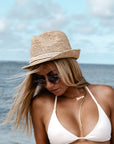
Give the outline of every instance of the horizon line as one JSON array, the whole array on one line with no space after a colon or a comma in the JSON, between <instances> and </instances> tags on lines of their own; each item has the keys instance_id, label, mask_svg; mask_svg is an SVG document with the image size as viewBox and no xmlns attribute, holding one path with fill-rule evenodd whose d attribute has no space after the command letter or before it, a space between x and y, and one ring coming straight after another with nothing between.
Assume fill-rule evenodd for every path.
<instances>
[{"instance_id":1,"label":"horizon line","mask_svg":"<svg viewBox=\"0 0 114 144\"><path fill-rule=\"evenodd\" d=\"M83 62L77 62L80 64L86 64L90 65L88 64L93 65L114 65L114 64L110 63L91 63L93 62L89 63ZM23 63L30 63L28 61L16 60L0 60L0 62L17 62L20 63L18 62Z\"/></svg>"}]
</instances>

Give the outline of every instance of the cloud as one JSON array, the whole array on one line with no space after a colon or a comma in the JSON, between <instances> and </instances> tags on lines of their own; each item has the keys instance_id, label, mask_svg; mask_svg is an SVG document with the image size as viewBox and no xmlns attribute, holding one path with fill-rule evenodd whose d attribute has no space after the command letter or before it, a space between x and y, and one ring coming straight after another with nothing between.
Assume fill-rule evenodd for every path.
<instances>
[{"instance_id":1,"label":"cloud","mask_svg":"<svg viewBox=\"0 0 114 144\"><path fill-rule=\"evenodd\" d=\"M0 59L1 60L10 60L14 61L17 60L22 61L26 61L28 57L29 60L29 52L24 50L16 49L18 50L14 49L9 50L5 49L0 49L0 54L1 52Z\"/></svg>"},{"instance_id":2,"label":"cloud","mask_svg":"<svg viewBox=\"0 0 114 144\"><path fill-rule=\"evenodd\" d=\"M9 15L13 18L20 20L25 20L25 19L29 21L32 20L38 20L44 18L42 19L49 17L49 16L57 14L58 12L61 13L62 11L61 7L56 3L55 3L51 0L48 1L44 0L40 1L34 0L33 1L29 0L22 0L24 1L17 0L15 4L13 9L12 10Z\"/></svg>"},{"instance_id":3,"label":"cloud","mask_svg":"<svg viewBox=\"0 0 114 144\"><path fill-rule=\"evenodd\" d=\"M10 30L11 29L18 32L32 33L36 31L37 29L37 33L39 30L40 32L52 29L62 29L66 27L69 23L69 19L65 12L64 11L59 4L51 0L44 0L40 1L34 0L33 1L29 0L22 0L24 1L17 0L11 11L10 11L8 16L9 16L11 24Z\"/></svg>"},{"instance_id":4,"label":"cloud","mask_svg":"<svg viewBox=\"0 0 114 144\"><path fill-rule=\"evenodd\" d=\"M24 0L23 1L17 0L15 4L13 9L11 11L9 15L13 18L20 20L26 20L24 19L28 20L32 20L38 18L45 17L46 15L45 16L46 12L48 15L48 12L44 5L42 4L38 4L36 1Z\"/></svg>"},{"instance_id":5,"label":"cloud","mask_svg":"<svg viewBox=\"0 0 114 144\"><path fill-rule=\"evenodd\" d=\"M107 47L109 53L112 52L110 53L114 55L114 40L113 42L109 42L106 47Z\"/></svg>"},{"instance_id":6,"label":"cloud","mask_svg":"<svg viewBox=\"0 0 114 144\"><path fill-rule=\"evenodd\" d=\"M100 24L104 27L110 26L108 27L114 27L114 19L109 19L111 20L107 19L103 19L105 20L102 20Z\"/></svg>"},{"instance_id":7,"label":"cloud","mask_svg":"<svg viewBox=\"0 0 114 144\"><path fill-rule=\"evenodd\" d=\"M87 0L88 3L90 7L92 14L99 17L106 18L114 17L114 1L112 0Z\"/></svg>"},{"instance_id":8,"label":"cloud","mask_svg":"<svg viewBox=\"0 0 114 144\"><path fill-rule=\"evenodd\" d=\"M59 3L59 2L51 0L31 0L25 0L19 1L21 0L16 0L16 1L8 13L8 14L5 19L0 19L0 49L1 54L5 53L3 58L5 58L6 51L11 55L9 59L13 59L14 56L18 55L17 59L22 59L23 60L29 56L29 51L31 44L31 39L33 35L37 35L45 31L58 29L63 31L67 34L71 41L71 45L73 45L73 48L78 48L82 49L82 53L86 55L87 54L93 54L91 55L97 54L108 53L109 55L109 46L111 51L112 49L113 51L113 44L114 38L113 40L114 29L113 27L114 21L113 17L114 13L112 6L114 6L112 0L86 0L88 3L88 9L89 9L91 13L86 12L84 13L79 14L76 8L76 11L70 11L65 10L66 5L62 7ZM112 32L112 36L110 33L106 36L105 37L106 32ZM23 59L21 56L23 53Z\"/></svg>"},{"instance_id":9,"label":"cloud","mask_svg":"<svg viewBox=\"0 0 114 144\"><path fill-rule=\"evenodd\" d=\"M21 49L17 48L16 49L14 48L10 48L12 49L7 49L7 53L8 51L11 52L27 52L28 54L28 50L27 49L23 49L19 48Z\"/></svg>"},{"instance_id":10,"label":"cloud","mask_svg":"<svg viewBox=\"0 0 114 144\"><path fill-rule=\"evenodd\" d=\"M77 26L76 25L75 31L76 33L85 34L91 34L96 33L96 30L94 26L92 25L88 25L82 24Z\"/></svg>"},{"instance_id":11,"label":"cloud","mask_svg":"<svg viewBox=\"0 0 114 144\"><path fill-rule=\"evenodd\" d=\"M14 55L18 55L17 59L19 59L19 53L21 58L21 53L23 53L27 56L25 56L26 58L29 54L29 50L31 45L31 40L32 36L37 34L43 31L51 29L61 29L65 27L66 24L66 27L68 22L67 17L60 5L56 3L51 0L47 1L47 0L38 1L36 0L30 1L32 0L22 0L24 1L17 0L12 7L5 18L0 20L0 48L1 54L3 59L6 58L8 53L10 53L8 57L11 59L13 59ZM7 22L6 20L7 18Z\"/></svg>"},{"instance_id":12,"label":"cloud","mask_svg":"<svg viewBox=\"0 0 114 144\"><path fill-rule=\"evenodd\" d=\"M114 1L112 0L87 0L89 7L93 15L98 16L96 17L109 18L114 17Z\"/></svg>"},{"instance_id":13,"label":"cloud","mask_svg":"<svg viewBox=\"0 0 114 144\"><path fill-rule=\"evenodd\" d=\"M16 51L21 50L23 51L24 50L25 52L25 49L29 51L28 49L30 48L30 43L31 41L26 38L22 37L22 35L18 35L14 33L11 33L7 32L9 33L4 33L0 34L0 41L1 39L0 44L0 49L4 51L6 49L8 51L16 49L15 50L15 51L18 50Z\"/></svg>"},{"instance_id":14,"label":"cloud","mask_svg":"<svg viewBox=\"0 0 114 144\"><path fill-rule=\"evenodd\" d=\"M75 14L71 16L69 22L70 20L69 28L69 32L75 35L79 34L84 35L82 34L87 35L91 35L89 34L93 35L99 33L99 30L97 26L96 22L93 18L92 16L84 14Z\"/></svg>"},{"instance_id":15,"label":"cloud","mask_svg":"<svg viewBox=\"0 0 114 144\"><path fill-rule=\"evenodd\" d=\"M16 29L17 31L21 31L25 30L27 26L26 22L22 22L24 23L19 23L16 25Z\"/></svg>"},{"instance_id":16,"label":"cloud","mask_svg":"<svg viewBox=\"0 0 114 144\"><path fill-rule=\"evenodd\" d=\"M1 19L0 20L0 33L3 33L5 31L6 27L5 20Z\"/></svg>"},{"instance_id":17,"label":"cloud","mask_svg":"<svg viewBox=\"0 0 114 144\"><path fill-rule=\"evenodd\" d=\"M113 29L114 25L114 0L87 0L88 8L90 11L91 16L97 21L98 28L100 33L103 34L114 34L114 27Z\"/></svg>"},{"instance_id":18,"label":"cloud","mask_svg":"<svg viewBox=\"0 0 114 144\"><path fill-rule=\"evenodd\" d=\"M40 26L38 26L41 31L53 30L52 29L54 30L55 28L56 30L60 29L64 29L64 27L68 27L67 26L70 22L65 14L62 13L58 14L60 13L56 14L52 16L51 17L46 19L39 24L38 25Z\"/></svg>"},{"instance_id":19,"label":"cloud","mask_svg":"<svg viewBox=\"0 0 114 144\"><path fill-rule=\"evenodd\" d=\"M94 36L96 35L82 35L84 36L80 35L81 36L77 35L77 36L75 35L72 40L71 43L74 45L71 47L76 48L78 48L82 50L81 53L87 55L85 54L95 55L100 54L98 55L102 54L101 55L105 54L109 55L112 54L110 55L114 54L113 48L114 44L113 46L114 42L113 44L114 39L113 37L108 35L109 36L105 36L105 35L101 37L100 35L98 36L99 35Z\"/></svg>"}]
</instances>

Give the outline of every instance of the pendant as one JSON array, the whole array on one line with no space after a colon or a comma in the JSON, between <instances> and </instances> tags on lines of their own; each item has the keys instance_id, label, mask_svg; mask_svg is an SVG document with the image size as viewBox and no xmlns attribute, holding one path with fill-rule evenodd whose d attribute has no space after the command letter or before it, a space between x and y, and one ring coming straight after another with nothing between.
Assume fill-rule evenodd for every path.
<instances>
[{"instance_id":1,"label":"pendant","mask_svg":"<svg viewBox=\"0 0 114 144\"><path fill-rule=\"evenodd\" d=\"M84 98L86 96L79 96L81 97L76 97L76 100L79 101L79 100Z\"/></svg>"}]
</instances>

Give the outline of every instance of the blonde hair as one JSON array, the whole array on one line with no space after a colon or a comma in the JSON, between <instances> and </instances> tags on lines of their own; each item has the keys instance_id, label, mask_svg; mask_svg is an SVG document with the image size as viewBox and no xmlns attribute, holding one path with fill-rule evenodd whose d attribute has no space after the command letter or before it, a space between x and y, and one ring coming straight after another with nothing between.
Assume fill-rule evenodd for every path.
<instances>
[{"instance_id":1,"label":"blonde hair","mask_svg":"<svg viewBox=\"0 0 114 144\"><path fill-rule=\"evenodd\" d=\"M25 79L19 86L17 94L14 98L14 103L13 103L11 108L8 114L6 120L1 124L12 123L14 124L14 128L17 129L23 128L22 129L23 133L26 129L27 131L27 135L30 136L31 134L32 129L32 125L31 108L31 102L36 90L37 86L37 85L34 84L33 80L33 76L32 74L37 72L37 68L36 70L32 70L32 68L26 75Z\"/></svg>"},{"instance_id":2,"label":"blonde hair","mask_svg":"<svg viewBox=\"0 0 114 144\"><path fill-rule=\"evenodd\" d=\"M75 87L79 88L83 87L89 84L85 79L83 76L80 68L79 65L76 60L72 58L67 58L69 59L62 59L54 61L55 64L57 68L62 79L67 86L77 86Z\"/></svg>"},{"instance_id":3,"label":"blonde hair","mask_svg":"<svg viewBox=\"0 0 114 144\"><path fill-rule=\"evenodd\" d=\"M34 82L34 75L32 75L40 70L42 70L42 68L41 68L43 64L39 65L37 65L30 68L29 71L26 76L25 79L19 87L18 91L13 104L8 114L7 118L4 123L5 124L11 122L13 122L16 129L19 129L20 127L23 129L23 133L26 129L27 131L27 135L31 134L32 126L32 121L31 108L31 104L32 100L36 93L37 87L36 83L35 85ZM59 72L60 76L66 85L70 86L83 87L86 85L88 85L88 82L83 78L82 73L78 64L75 59L69 58L67 59L62 59L53 61L55 64ZM40 86L36 94L38 94L44 90L46 90L41 87Z\"/></svg>"}]
</instances>

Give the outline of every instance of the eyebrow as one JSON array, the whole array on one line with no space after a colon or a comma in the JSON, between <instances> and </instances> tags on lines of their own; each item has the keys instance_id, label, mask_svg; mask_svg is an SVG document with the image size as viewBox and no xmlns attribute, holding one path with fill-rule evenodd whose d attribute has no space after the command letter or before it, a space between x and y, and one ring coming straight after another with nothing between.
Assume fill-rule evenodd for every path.
<instances>
[{"instance_id":1,"label":"eyebrow","mask_svg":"<svg viewBox=\"0 0 114 144\"><path fill-rule=\"evenodd\" d=\"M49 76L56 75L59 74L54 70L49 72L45 75ZM37 74L37 76L35 77L40 78L44 78L44 76L42 75Z\"/></svg>"},{"instance_id":2,"label":"eyebrow","mask_svg":"<svg viewBox=\"0 0 114 144\"><path fill-rule=\"evenodd\" d=\"M36 74L36 78L44 78L44 76L42 75Z\"/></svg>"},{"instance_id":3,"label":"eyebrow","mask_svg":"<svg viewBox=\"0 0 114 144\"><path fill-rule=\"evenodd\" d=\"M54 71L50 71L48 74L47 72L47 76L56 75L58 74L55 70Z\"/></svg>"}]
</instances>

